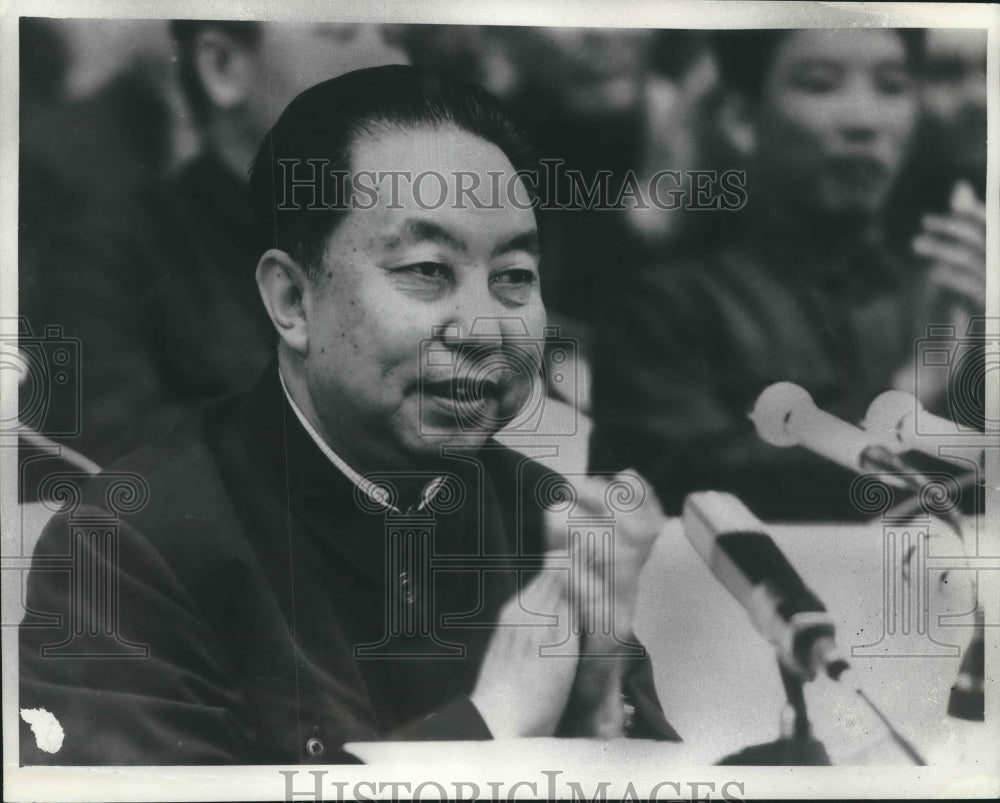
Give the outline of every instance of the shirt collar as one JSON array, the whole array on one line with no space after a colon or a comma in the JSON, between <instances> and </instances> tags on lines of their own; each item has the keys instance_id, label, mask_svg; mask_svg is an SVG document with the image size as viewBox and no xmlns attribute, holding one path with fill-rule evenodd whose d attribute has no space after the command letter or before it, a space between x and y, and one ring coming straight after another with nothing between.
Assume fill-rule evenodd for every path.
<instances>
[{"instance_id":1,"label":"shirt collar","mask_svg":"<svg viewBox=\"0 0 1000 803\"><path fill-rule=\"evenodd\" d=\"M304 415L290 394L279 367L278 375L285 398L303 428L323 454L352 484L378 505L394 513L402 515L402 511L389 501L389 494L386 489L363 476L346 463L330 446ZM445 478L440 476L431 480L423 489L420 502L415 509L418 512L423 511L434 499L445 484Z\"/></svg>"}]
</instances>

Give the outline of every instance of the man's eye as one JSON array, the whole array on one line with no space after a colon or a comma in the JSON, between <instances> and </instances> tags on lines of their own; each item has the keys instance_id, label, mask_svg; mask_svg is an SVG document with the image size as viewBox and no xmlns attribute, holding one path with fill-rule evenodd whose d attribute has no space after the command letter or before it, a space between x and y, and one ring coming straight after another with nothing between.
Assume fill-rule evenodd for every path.
<instances>
[{"instance_id":1,"label":"man's eye","mask_svg":"<svg viewBox=\"0 0 1000 803\"><path fill-rule=\"evenodd\" d=\"M447 264L431 261L401 265L390 270L391 275L395 285L402 291L420 297L438 297L443 293L448 292L453 285L453 272Z\"/></svg>"},{"instance_id":2,"label":"man's eye","mask_svg":"<svg viewBox=\"0 0 1000 803\"><path fill-rule=\"evenodd\" d=\"M500 286L515 287L532 285L536 279L534 272L526 269L515 269L502 272L494 277L494 283Z\"/></svg>"},{"instance_id":3,"label":"man's eye","mask_svg":"<svg viewBox=\"0 0 1000 803\"><path fill-rule=\"evenodd\" d=\"M530 301L537 279L536 275L533 271L525 269L514 269L504 271L492 277L492 283L494 290L500 298L510 303L522 305Z\"/></svg>"},{"instance_id":4,"label":"man's eye","mask_svg":"<svg viewBox=\"0 0 1000 803\"><path fill-rule=\"evenodd\" d=\"M447 266L441 263L431 262L422 262L406 266L400 270L429 280L442 280L447 279L449 275L449 271Z\"/></svg>"}]
</instances>

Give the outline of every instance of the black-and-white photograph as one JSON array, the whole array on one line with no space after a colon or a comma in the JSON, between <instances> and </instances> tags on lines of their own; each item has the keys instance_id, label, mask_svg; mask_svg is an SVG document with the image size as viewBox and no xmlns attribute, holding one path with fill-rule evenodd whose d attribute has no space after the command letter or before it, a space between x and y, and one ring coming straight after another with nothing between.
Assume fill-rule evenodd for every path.
<instances>
[{"instance_id":1,"label":"black-and-white photograph","mask_svg":"<svg viewBox=\"0 0 1000 803\"><path fill-rule=\"evenodd\" d=\"M131 10L102 4L12 4L3 15L2 360L4 786L7 800L270 799L498 799L659 800L1000 795L997 682L1000 574L1000 314L996 137L1000 11L985 4L556 3L552 7L266 2L198 8L179 0Z\"/></svg>"}]
</instances>

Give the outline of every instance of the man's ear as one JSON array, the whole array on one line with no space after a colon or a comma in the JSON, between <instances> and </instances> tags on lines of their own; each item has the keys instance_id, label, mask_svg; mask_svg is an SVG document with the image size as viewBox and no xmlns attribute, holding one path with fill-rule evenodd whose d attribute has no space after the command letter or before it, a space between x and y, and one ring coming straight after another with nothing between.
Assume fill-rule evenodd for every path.
<instances>
[{"instance_id":1,"label":"man's ear","mask_svg":"<svg viewBox=\"0 0 1000 803\"><path fill-rule=\"evenodd\" d=\"M302 357L308 353L308 311L310 307L310 280L303 268L285 252L277 249L270 249L260 257L256 271L256 279L263 303L281 340L291 349Z\"/></svg>"},{"instance_id":2,"label":"man's ear","mask_svg":"<svg viewBox=\"0 0 1000 803\"><path fill-rule=\"evenodd\" d=\"M202 85L212 105L221 109L233 109L245 104L254 88L254 55L250 46L242 43L224 31L210 27L199 33L195 45L195 64Z\"/></svg>"},{"instance_id":3,"label":"man's ear","mask_svg":"<svg viewBox=\"0 0 1000 803\"><path fill-rule=\"evenodd\" d=\"M745 157L750 156L756 148L756 127L753 103L745 96L738 93L730 93L722 98L719 109L719 122L721 130L729 146L738 154Z\"/></svg>"}]
</instances>

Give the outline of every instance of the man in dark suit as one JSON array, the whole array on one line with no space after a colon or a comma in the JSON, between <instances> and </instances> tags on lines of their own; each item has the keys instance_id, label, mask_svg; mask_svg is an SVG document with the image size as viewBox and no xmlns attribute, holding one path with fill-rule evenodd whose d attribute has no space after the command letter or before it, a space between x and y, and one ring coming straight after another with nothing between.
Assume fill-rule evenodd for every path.
<instances>
[{"instance_id":1,"label":"man in dark suit","mask_svg":"<svg viewBox=\"0 0 1000 803\"><path fill-rule=\"evenodd\" d=\"M327 763L350 760L345 742L380 739L464 739L588 733L677 738L660 711L642 652L628 639L638 576L663 518L651 494L615 516L612 561L583 560L572 533L546 509L546 495L561 479L491 438L531 397L546 327L538 280L539 246L530 185L518 172L534 165L527 142L484 92L452 87L429 88L410 68L386 67L352 73L308 89L291 103L262 144L252 171L251 194L263 241L256 274L261 297L278 335L277 359L250 392L221 399L161 440L123 459L67 497L71 503L49 524L36 550L21 633L21 762L71 764ZM610 485L586 479L570 489L592 530ZM613 633L588 627L590 610L612 615ZM454 179L483 178L477 191L455 194ZM606 584L568 581L574 571L589 573ZM608 588L606 595L584 599L581 588Z\"/></svg>"}]
</instances>

